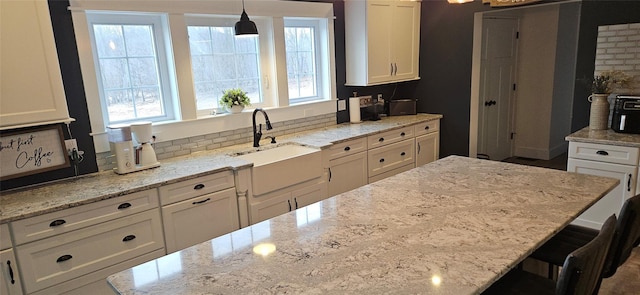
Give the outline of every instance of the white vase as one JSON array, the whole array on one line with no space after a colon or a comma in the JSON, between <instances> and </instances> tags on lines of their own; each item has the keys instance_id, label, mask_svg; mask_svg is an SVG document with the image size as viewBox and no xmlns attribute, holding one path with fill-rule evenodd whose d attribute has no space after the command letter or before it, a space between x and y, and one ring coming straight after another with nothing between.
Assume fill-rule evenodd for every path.
<instances>
[{"instance_id":1,"label":"white vase","mask_svg":"<svg viewBox=\"0 0 640 295\"><path fill-rule=\"evenodd\" d=\"M589 130L604 130L608 129L608 121L610 109L608 99L609 94L593 94L589 96L588 101L591 102L589 125Z\"/></svg>"},{"instance_id":2,"label":"white vase","mask_svg":"<svg viewBox=\"0 0 640 295\"><path fill-rule=\"evenodd\" d=\"M244 108L244 106L234 105L229 109L232 114L236 114L242 112Z\"/></svg>"}]
</instances>

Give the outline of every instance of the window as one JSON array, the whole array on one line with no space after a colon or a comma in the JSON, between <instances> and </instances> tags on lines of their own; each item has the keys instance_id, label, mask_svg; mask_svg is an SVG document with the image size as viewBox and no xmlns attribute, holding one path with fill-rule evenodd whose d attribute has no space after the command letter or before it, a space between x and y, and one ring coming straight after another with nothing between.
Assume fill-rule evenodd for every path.
<instances>
[{"instance_id":1,"label":"window","mask_svg":"<svg viewBox=\"0 0 640 295\"><path fill-rule=\"evenodd\" d=\"M87 15L90 23L92 41L102 107L107 124L121 123L144 119L153 121L170 120L173 116L166 58L163 48L162 21L160 16L144 15L91 13Z\"/></svg>"},{"instance_id":2,"label":"window","mask_svg":"<svg viewBox=\"0 0 640 295\"><path fill-rule=\"evenodd\" d=\"M197 110L200 111L218 108L218 101L225 89L239 88L246 92L250 98L253 106L260 106L263 102L260 75L261 70L259 57L260 57L258 37L235 37L233 25L237 19L230 20L223 18L199 18L190 20L190 23L198 23L198 25L188 25L188 30L190 53ZM214 23L214 25L200 25L203 23Z\"/></svg>"},{"instance_id":3,"label":"window","mask_svg":"<svg viewBox=\"0 0 640 295\"><path fill-rule=\"evenodd\" d=\"M317 40L319 40L319 20L286 19L284 28L286 57L287 65L287 75L289 98L290 102L293 103L314 100L321 96L319 92L320 79L322 75L319 66L319 51L317 48Z\"/></svg>"}]
</instances>

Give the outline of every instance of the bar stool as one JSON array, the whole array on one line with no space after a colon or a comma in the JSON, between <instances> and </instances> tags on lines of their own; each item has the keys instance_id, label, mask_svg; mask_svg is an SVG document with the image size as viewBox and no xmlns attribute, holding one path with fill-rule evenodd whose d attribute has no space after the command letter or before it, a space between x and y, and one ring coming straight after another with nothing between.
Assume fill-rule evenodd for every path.
<instances>
[{"instance_id":1,"label":"bar stool","mask_svg":"<svg viewBox=\"0 0 640 295\"><path fill-rule=\"evenodd\" d=\"M637 195L625 201L621 210L616 226L614 237L611 248L606 258L601 279L613 276L616 272L617 268L625 262L629 257L634 247L637 246L640 239L640 195ZM557 234L546 243L533 253L530 257L545 262L549 263L549 276L551 279L554 267L562 265L567 254L584 245L594 238L598 233L598 231L590 228L573 225L569 225Z\"/></svg>"},{"instance_id":2,"label":"bar stool","mask_svg":"<svg viewBox=\"0 0 640 295\"><path fill-rule=\"evenodd\" d=\"M605 258L611 245L616 225L616 218L614 214L606 220L596 237L585 245L572 252L566 257L557 282L550 279L517 269L513 269L481 294L533 294L537 295L548 294L575 295L573 294L592 294L597 292L599 279L604 265Z\"/></svg>"}]
</instances>

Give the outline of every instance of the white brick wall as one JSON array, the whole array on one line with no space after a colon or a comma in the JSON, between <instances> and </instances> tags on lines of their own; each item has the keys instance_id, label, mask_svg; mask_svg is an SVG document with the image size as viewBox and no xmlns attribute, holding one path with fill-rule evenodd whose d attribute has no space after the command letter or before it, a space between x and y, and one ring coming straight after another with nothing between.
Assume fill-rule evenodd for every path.
<instances>
[{"instance_id":1,"label":"white brick wall","mask_svg":"<svg viewBox=\"0 0 640 295\"><path fill-rule=\"evenodd\" d=\"M635 23L631 24L619 24L599 27L596 55L595 68L595 74L611 70L619 70L632 77L633 77L632 83L627 87L623 89L615 89L613 93L620 94L640 94L640 23Z\"/></svg>"},{"instance_id":2,"label":"white brick wall","mask_svg":"<svg viewBox=\"0 0 640 295\"><path fill-rule=\"evenodd\" d=\"M251 142L253 141L253 134L252 127L239 129L180 139L164 142L159 142L154 144L154 149L156 152L158 160L191 154L198 151L211 150L224 147ZM329 114L282 122L277 122L272 124L273 129L268 131L263 131L263 138L266 136L273 136L277 137L298 132L330 126L336 124L336 118L334 113ZM99 171L112 170L115 166L115 159L110 152L96 154Z\"/></svg>"}]
</instances>

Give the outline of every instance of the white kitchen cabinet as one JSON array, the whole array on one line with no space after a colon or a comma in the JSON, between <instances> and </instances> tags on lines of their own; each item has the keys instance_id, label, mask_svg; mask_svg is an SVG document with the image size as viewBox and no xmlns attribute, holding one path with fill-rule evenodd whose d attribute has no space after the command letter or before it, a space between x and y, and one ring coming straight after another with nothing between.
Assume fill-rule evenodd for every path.
<instances>
[{"instance_id":1,"label":"white kitchen cabinet","mask_svg":"<svg viewBox=\"0 0 640 295\"><path fill-rule=\"evenodd\" d=\"M240 228L239 224L238 211L235 188L231 188L218 192L204 195L162 207L163 224L165 232L165 241L167 254L183 249L231 232Z\"/></svg>"},{"instance_id":2,"label":"white kitchen cabinet","mask_svg":"<svg viewBox=\"0 0 640 295\"><path fill-rule=\"evenodd\" d=\"M346 0L345 5L345 32L346 54L346 85L353 86L364 86L419 79L420 2L416 1L386 0Z\"/></svg>"},{"instance_id":3,"label":"white kitchen cabinet","mask_svg":"<svg viewBox=\"0 0 640 295\"><path fill-rule=\"evenodd\" d=\"M569 147L569 154L567 170L571 172L616 178L620 180L620 184L576 219L573 224L585 226L596 229L601 228L602 224L606 218L612 214L618 215L623 204L626 200L636 194L638 175L638 159L640 152L638 148L632 147L607 145L577 142L570 142Z\"/></svg>"},{"instance_id":4,"label":"white kitchen cabinet","mask_svg":"<svg viewBox=\"0 0 640 295\"><path fill-rule=\"evenodd\" d=\"M163 224L165 236L165 243L168 254L231 232L240 228L238 212L238 205L236 191L234 185L234 175L232 171L225 171L159 187L160 200L162 207Z\"/></svg>"},{"instance_id":5,"label":"white kitchen cabinet","mask_svg":"<svg viewBox=\"0 0 640 295\"><path fill-rule=\"evenodd\" d=\"M249 205L250 219L251 225L271 218L300 208L319 201L324 200L327 196L327 185L325 181L314 180L313 181L302 183L289 188L279 190L257 197L253 197Z\"/></svg>"},{"instance_id":6,"label":"white kitchen cabinet","mask_svg":"<svg viewBox=\"0 0 640 295\"><path fill-rule=\"evenodd\" d=\"M419 124L414 125L416 138L415 142L416 160L416 168L439 159L439 120L434 120Z\"/></svg>"},{"instance_id":7,"label":"white kitchen cabinet","mask_svg":"<svg viewBox=\"0 0 640 295\"><path fill-rule=\"evenodd\" d=\"M3 278L0 278L0 294L14 295L23 294L21 280L18 270L17 263L12 246L8 224L0 224L0 274Z\"/></svg>"},{"instance_id":8,"label":"white kitchen cabinet","mask_svg":"<svg viewBox=\"0 0 640 295\"><path fill-rule=\"evenodd\" d=\"M3 39L0 43L0 76L2 77L0 89L0 129L4 130L27 125L41 125L57 122L69 121L69 117L66 100L47 1L43 0L23 0L19 1L0 1L0 35Z\"/></svg>"},{"instance_id":9,"label":"white kitchen cabinet","mask_svg":"<svg viewBox=\"0 0 640 295\"><path fill-rule=\"evenodd\" d=\"M20 277L16 263L16 259L14 255L13 249L0 250L0 260L2 269L0 273L2 275L2 279L0 279L0 294L14 295L23 294L22 291L21 281Z\"/></svg>"},{"instance_id":10,"label":"white kitchen cabinet","mask_svg":"<svg viewBox=\"0 0 640 295\"><path fill-rule=\"evenodd\" d=\"M368 180L367 159L367 142L366 138L361 138L341 143L336 144L329 148L326 152L329 159L328 178L328 188L329 196L333 196L362 186L366 185Z\"/></svg>"},{"instance_id":11,"label":"white kitchen cabinet","mask_svg":"<svg viewBox=\"0 0 640 295\"><path fill-rule=\"evenodd\" d=\"M369 149L367 157L368 177L368 184L381 179L415 167L414 144L415 146L414 134L415 130L414 126L408 126L377 134L368 136L367 139Z\"/></svg>"},{"instance_id":12,"label":"white kitchen cabinet","mask_svg":"<svg viewBox=\"0 0 640 295\"><path fill-rule=\"evenodd\" d=\"M164 248L163 236L160 215L158 210L149 210L140 213L70 232L14 247L19 263L26 293L32 293L102 269L143 255Z\"/></svg>"}]
</instances>

